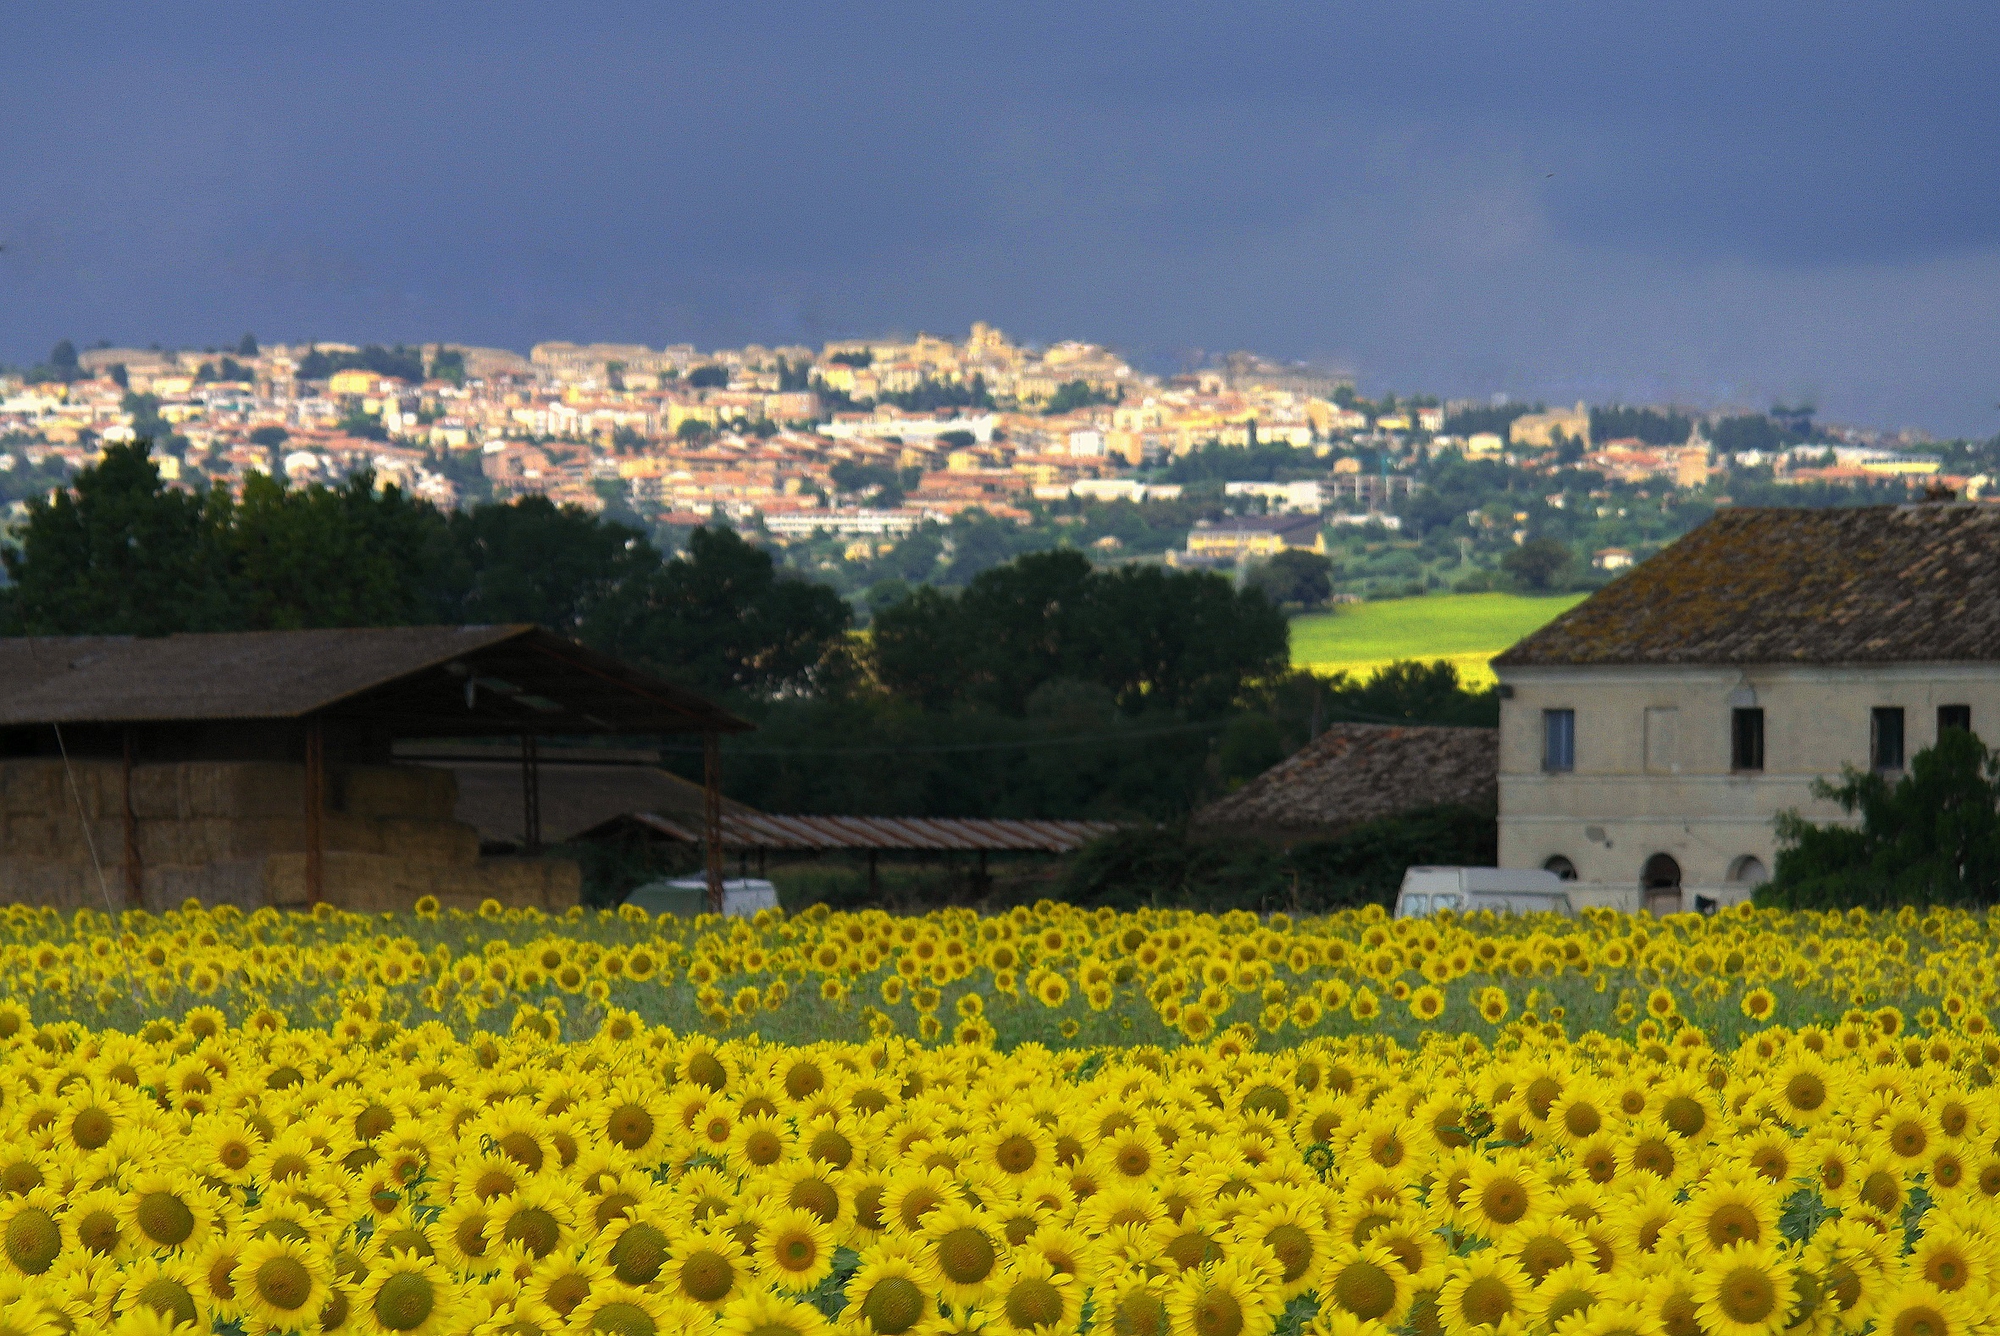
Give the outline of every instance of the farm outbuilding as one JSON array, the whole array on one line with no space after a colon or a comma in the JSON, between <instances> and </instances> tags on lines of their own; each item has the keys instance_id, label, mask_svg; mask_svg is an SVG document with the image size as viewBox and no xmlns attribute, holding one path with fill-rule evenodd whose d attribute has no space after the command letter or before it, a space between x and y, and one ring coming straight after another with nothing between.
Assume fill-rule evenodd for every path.
<instances>
[{"instance_id":1,"label":"farm outbuilding","mask_svg":"<svg viewBox=\"0 0 2000 1336\"><path fill-rule=\"evenodd\" d=\"M718 846L747 862L754 855L761 873L765 856L771 853L817 854L847 852L866 854L870 895L877 891L878 854L884 853L968 854L977 858L978 880L985 881L988 855L1016 853L1067 854L1119 828L1115 824L1091 820L853 816L774 815L743 808L721 815ZM706 842L703 829L683 816L644 811L628 813L580 836L589 840L633 837L694 846Z\"/></svg>"},{"instance_id":2,"label":"farm outbuilding","mask_svg":"<svg viewBox=\"0 0 2000 1336\"><path fill-rule=\"evenodd\" d=\"M706 742L750 726L699 696L536 627L519 625L284 631L132 637L0 639L0 785L0 899L62 906L165 907L190 898L250 907L330 904L364 910L407 907L423 894L468 907L490 898L505 904L559 909L577 901L578 873L574 863L539 858L539 742L602 735L702 734ZM455 818L458 795L451 771L397 763L396 745L410 739L511 739L517 743L526 856L482 859L478 831ZM712 781L703 797L707 820L720 816L720 798Z\"/></svg>"},{"instance_id":3,"label":"farm outbuilding","mask_svg":"<svg viewBox=\"0 0 2000 1336\"><path fill-rule=\"evenodd\" d=\"M1491 814L1497 807L1498 734L1495 729L1404 724L1337 723L1282 762L1195 813L1196 830L1288 842L1332 839L1361 824L1421 809L1449 805Z\"/></svg>"}]
</instances>

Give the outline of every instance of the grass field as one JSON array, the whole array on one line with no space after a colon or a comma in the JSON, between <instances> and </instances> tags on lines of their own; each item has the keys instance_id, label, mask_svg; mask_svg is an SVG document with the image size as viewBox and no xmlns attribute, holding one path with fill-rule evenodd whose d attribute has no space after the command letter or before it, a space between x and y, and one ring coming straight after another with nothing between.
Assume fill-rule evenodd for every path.
<instances>
[{"instance_id":1,"label":"grass field","mask_svg":"<svg viewBox=\"0 0 2000 1336\"><path fill-rule=\"evenodd\" d=\"M1484 685L1493 681L1488 659L1582 600L1583 594L1532 597L1514 594L1484 593L1428 596L1344 605L1338 611L1298 617L1291 622L1292 660L1297 665L1323 672L1344 671L1364 678L1377 667L1401 659L1450 659L1468 684Z\"/></svg>"}]
</instances>

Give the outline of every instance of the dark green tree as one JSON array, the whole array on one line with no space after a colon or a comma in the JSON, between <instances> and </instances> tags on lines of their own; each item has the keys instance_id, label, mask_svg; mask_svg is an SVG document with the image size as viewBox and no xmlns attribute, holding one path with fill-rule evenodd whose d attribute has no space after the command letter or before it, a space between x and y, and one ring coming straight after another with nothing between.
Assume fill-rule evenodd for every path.
<instances>
[{"instance_id":1,"label":"dark green tree","mask_svg":"<svg viewBox=\"0 0 2000 1336\"><path fill-rule=\"evenodd\" d=\"M1758 903L1794 908L1883 908L1904 905L1991 905L2000 900L2000 761L1973 732L1957 728L1942 730L1935 745L1914 755L1907 774L1893 779L1879 772L1845 769L1839 784L1817 781L1814 796L1837 802L1847 814L1860 813L1859 827L1839 822L1820 827L1791 812L1778 818L1780 846L1772 880L1757 893Z\"/></svg>"},{"instance_id":2,"label":"dark green tree","mask_svg":"<svg viewBox=\"0 0 2000 1336\"><path fill-rule=\"evenodd\" d=\"M1289 606L1309 610L1321 607L1328 603L1333 594L1334 566L1329 557L1304 549L1288 549L1275 555L1251 574L1249 582L1264 593L1274 606Z\"/></svg>"},{"instance_id":3,"label":"dark green tree","mask_svg":"<svg viewBox=\"0 0 2000 1336\"><path fill-rule=\"evenodd\" d=\"M361 471L336 486L289 487L265 475L251 475L222 535L230 561L233 628L255 630L409 625L440 621L429 587L449 549L443 516L393 487L375 489L373 474Z\"/></svg>"},{"instance_id":4,"label":"dark green tree","mask_svg":"<svg viewBox=\"0 0 2000 1336\"><path fill-rule=\"evenodd\" d=\"M1289 635L1284 617L1256 590L1237 591L1222 577L1135 565L1101 573L1074 550L1024 555L976 576L958 597L927 587L876 613L871 645L877 678L891 691L934 709L963 703L1018 717L1043 684L1064 678L1099 683L1127 715L1160 709L1207 717L1227 709L1247 681L1284 670Z\"/></svg>"},{"instance_id":5,"label":"dark green tree","mask_svg":"<svg viewBox=\"0 0 2000 1336\"><path fill-rule=\"evenodd\" d=\"M1547 591L1570 566L1574 556L1568 547L1555 538L1530 538L1503 556L1501 562L1502 568L1528 590L1539 592Z\"/></svg>"},{"instance_id":6,"label":"dark green tree","mask_svg":"<svg viewBox=\"0 0 2000 1336\"><path fill-rule=\"evenodd\" d=\"M254 358L260 355L260 346L254 334L246 332L239 341L235 351L239 357Z\"/></svg>"},{"instance_id":7,"label":"dark green tree","mask_svg":"<svg viewBox=\"0 0 2000 1336\"><path fill-rule=\"evenodd\" d=\"M463 354L460 350L440 347L428 370L429 379L446 381L456 385L462 385L467 377Z\"/></svg>"},{"instance_id":8,"label":"dark green tree","mask_svg":"<svg viewBox=\"0 0 2000 1336\"><path fill-rule=\"evenodd\" d=\"M157 635L232 628L232 581L223 537L229 518L226 494L196 495L166 487L150 455L150 441L109 446L100 462L78 472L70 489L32 500L15 546L2 551L10 584L0 591L0 624L8 634L59 635L104 634Z\"/></svg>"},{"instance_id":9,"label":"dark green tree","mask_svg":"<svg viewBox=\"0 0 2000 1336\"><path fill-rule=\"evenodd\" d=\"M686 377L687 384L695 389L708 388L726 388L731 376L725 366L711 364L693 368Z\"/></svg>"},{"instance_id":10,"label":"dark green tree","mask_svg":"<svg viewBox=\"0 0 2000 1336\"><path fill-rule=\"evenodd\" d=\"M598 517L576 506L559 506L542 496L528 496L503 505L485 505L451 515L448 522L456 568L445 577L451 589L445 620L475 624L532 622L567 635L579 634L591 610L628 581L650 577L660 564L659 554L640 531Z\"/></svg>"},{"instance_id":11,"label":"dark green tree","mask_svg":"<svg viewBox=\"0 0 2000 1336\"><path fill-rule=\"evenodd\" d=\"M121 399L121 410L132 417L131 425L138 438L156 440L169 434L171 428L159 414L161 402L158 397L149 393L139 394L128 391Z\"/></svg>"},{"instance_id":12,"label":"dark green tree","mask_svg":"<svg viewBox=\"0 0 2000 1336\"><path fill-rule=\"evenodd\" d=\"M779 573L768 553L752 546L728 528L693 529L685 555L627 581L591 608L581 629L586 642L696 689L719 695L766 696L809 688L816 670L843 641L853 614L832 589Z\"/></svg>"},{"instance_id":13,"label":"dark green tree","mask_svg":"<svg viewBox=\"0 0 2000 1336\"><path fill-rule=\"evenodd\" d=\"M1499 726L1498 691L1491 686L1482 691L1469 691L1460 679L1456 666L1446 659L1431 662L1399 661L1381 667L1363 681L1336 673L1327 683L1325 697L1326 718L1371 722L1399 722L1490 727Z\"/></svg>"},{"instance_id":14,"label":"dark green tree","mask_svg":"<svg viewBox=\"0 0 2000 1336\"><path fill-rule=\"evenodd\" d=\"M1073 380L1060 385L1044 407L1044 414L1052 416L1070 412L1094 404L1112 402L1110 396L1098 394L1084 380Z\"/></svg>"}]
</instances>

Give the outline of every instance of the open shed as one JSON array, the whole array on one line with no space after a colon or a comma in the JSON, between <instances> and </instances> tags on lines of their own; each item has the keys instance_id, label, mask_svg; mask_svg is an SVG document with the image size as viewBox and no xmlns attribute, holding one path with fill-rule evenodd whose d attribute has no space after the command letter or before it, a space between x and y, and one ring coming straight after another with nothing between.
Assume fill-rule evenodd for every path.
<instances>
[{"instance_id":1,"label":"open shed","mask_svg":"<svg viewBox=\"0 0 2000 1336\"><path fill-rule=\"evenodd\" d=\"M191 897L250 906L332 904L366 909L404 907L426 892L447 903L502 902L556 908L576 901L575 865L539 858L539 750L542 738L699 733L710 757L704 824L720 818L715 739L750 726L698 695L532 625L282 631L133 637L0 639L0 779L0 896L55 904L166 905ZM396 743L417 738L518 740L526 858L480 859L478 833L454 819L455 787L450 771L396 764ZM709 859L719 885L720 845Z\"/></svg>"},{"instance_id":2,"label":"open shed","mask_svg":"<svg viewBox=\"0 0 2000 1336\"><path fill-rule=\"evenodd\" d=\"M870 893L877 891L878 855L883 852L971 853L977 856L980 880L984 881L989 853L1068 853L1118 828L1112 823L1088 820L775 815L746 810L724 813L718 822L719 846L746 859L755 855L761 874L765 855L772 852L820 853L850 851L866 853ZM604 838L630 831L671 843L706 844L705 833L685 818L654 812L631 812L584 834L579 838Z\"/></svg>"}]
</instances>

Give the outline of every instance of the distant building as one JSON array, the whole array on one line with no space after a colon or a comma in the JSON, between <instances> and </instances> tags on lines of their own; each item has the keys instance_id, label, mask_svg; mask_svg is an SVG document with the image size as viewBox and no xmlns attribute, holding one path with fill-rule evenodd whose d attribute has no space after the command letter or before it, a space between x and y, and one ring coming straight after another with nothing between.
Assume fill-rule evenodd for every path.
<instances>
[{"instance_id":1,"label":"distant building","mask_svg":"<svg viewBox=\"0 0 2000 1336\"><path fill-rule=\"evenodd\" d=\"M1324 552L1326 545L1318 516L1257 516L1232 518L1210 523L1198 523L1188 534L1186 552L1190 557L1233 559L1245 557L1269 557L1288 549Z\"/></svg>"},{"instance_id":2,"label":"distant building","mask_svg":"<svg viewBox=\"0 0 2000 1336\"><path fill-rule=\"evenodd\" d=\"M1591 437L1590 413L1586 404L1580 400L1572 410L1561 409L1523 415L1514 420L1509 429L1509 444L1529 448L1547 449L1555 444L1554 437L1558 432L1566 439L1589 444Z\"/></svg>"},{"instance_id":3,"label":"distant building","mask_svg":"<svg viewBox=\"0 0 2000 1336\"><path fill-rule=\"evenodd\" d=\"M1225 495L1233 497L1254 496L1265 499L1273 508L1299 514L1317 514L1325 508L1328 499L1320 481L1272 482L1251 481L1226 482L1224 487Z\"/></svg>"},{"instance_id":4,"label":"distant building","mask_svg":"<svg viewBox=\"0 0 2000 1336\"><path fill-rule=\"evenodd\" d=\"M1595 551L1592 558L1593 567L1607 571L1616 571L1630 567L1634 560L1632 552L1628 549L1617 547L1609 547Z\"/></svg>"}]
</instances>

